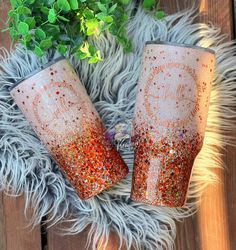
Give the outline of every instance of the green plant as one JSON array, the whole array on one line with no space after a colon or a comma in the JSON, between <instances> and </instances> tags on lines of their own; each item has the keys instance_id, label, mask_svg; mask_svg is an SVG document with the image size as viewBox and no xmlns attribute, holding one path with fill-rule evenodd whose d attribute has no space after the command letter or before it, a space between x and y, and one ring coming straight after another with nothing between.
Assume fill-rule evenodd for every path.
<instances>
[{"instance_id":1,"label":"green plant","mask_svg":"<svg viewBox=\"0 0 236 250\"><path fill-rule=\"evenodd\" d=\"M99 36L99 34L107 30L123 45L125 52L132 51L132 45L126 34L125 24L127 20L128 16L125 9L130 0L11 0L11 9L8 13L8 28L4 30L9 30L11 39L19 41L25 45L28 49L33 50L35 54L39 57L43 55L45 50L52 48L56 49L64 56L69 46L71 50L70 52L80 59L88 59L88 63L95 63L102 60L100 53L89 41L89 36ZM155 4L155 0L143 0L143 7L148 10L152 10ZM165 13L159 10L155 13L157 18L162 18Z\"/></svg>"}]
</instances>

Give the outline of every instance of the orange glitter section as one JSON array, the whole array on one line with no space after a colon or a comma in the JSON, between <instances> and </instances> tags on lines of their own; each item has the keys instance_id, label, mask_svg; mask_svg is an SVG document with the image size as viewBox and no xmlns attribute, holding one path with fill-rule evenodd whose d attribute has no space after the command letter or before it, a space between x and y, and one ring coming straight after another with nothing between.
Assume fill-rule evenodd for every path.
<instances>
[{"instance_id":1,"label":"orange glitter section","mask_svg":"<svg viewBox=\"0 0 236 250\"><path fill-rule=\"evenodd\" d=\"M77 191L78 194L81 199L87 199L94 196L118 182L128 174L128 168L125 164L113 145L104 136L104 129L102 123L98 121L94 124L87 124L86 129L84 129L84 133L73 136L64 143L60 145L52 146L50 149L52 156L61 168L72 185Z\"/></svg>"},{"instance_id":2,"label":"orange glitter section","mask_svg":"<svg viewBox=\"0 0 236 250\"><path fill-rule=\"evenodd\" d=\"M194 160L202 146L203 138L197 133L191 134L185 129L169 133L167 137L162 137L158 140L154 142L149 135L153 132L153 128L146 125L140 128L136 128L136 132L133 138L135 153L134 169L131 195L131 199L137 201L153 205L162 205L172 207L179 207L184 206Z\"/></svg>"}]
</instances>

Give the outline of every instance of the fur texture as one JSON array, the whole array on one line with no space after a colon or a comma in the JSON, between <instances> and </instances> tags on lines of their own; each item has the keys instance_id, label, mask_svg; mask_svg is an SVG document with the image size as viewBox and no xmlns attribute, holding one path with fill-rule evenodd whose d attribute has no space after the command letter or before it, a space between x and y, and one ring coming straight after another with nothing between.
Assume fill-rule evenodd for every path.
<instances>
[{"instance_id":1,"label":"fur texture","mask_svg":"<svg viewBox=\"0 0 236 250\"><path fill-rule=\"evenodd\" d=\"M194 212L202 192L206 186L215 182L216 178L211 169L222 167L220 149L224 148L227 143L235 144L227 133L234 129L236 112L232 109L236 106L236 90L235 85L236 75L235 54L236 50L233 43L222 44L223 37L219 35L219 30L214 27L198 23L193 25L194 17L194 11L181 12L171 16L167 16L165 20L161 21L154 20L140 8L135 8L131 3L130 8L130 18L127 26L128 34L133 42L133 53L124 54L122 47L115 42L114 38L107 34L93 41L101 51L105 61L90 66L85 62L80 62L70 57L71 62L79 75L109 132L116 135L117 147L132 172L133 152L130 143L130 126L134 107L136 86L139 74L141 56L145 42L149 40L159 40L198 45L214 49L217 56L216 75L212 91L204 145L195 162L186 207L179 209L149 206L139 203L133 202L129 199L131 178L131 172L127 178L110 190L86 201L81 201L68 183L63 177L57 166L53 163L48 154L11 98L8 89L15 81L28 74L55 56L51 51L41 60L37 59L32 53L19 46L9 55L3 48L1 52L0 67L1 71L0 82L0 188L7 193L16 195L24 193L26 203L25 208L32 204L34 212L30 220L33 226L39 224L44 216L46 224L50 226L62 221L70 222L64 227L63 234L75 234L82 231L90 224L89 240L95 250L100 245L106 246L111 228L119 234L120 244L125 243L129 250L132 244L136 249L146 249L150 250L166 248L172 250L176 232L175 220L181 220Z\"/></svg>"}]
</instances>

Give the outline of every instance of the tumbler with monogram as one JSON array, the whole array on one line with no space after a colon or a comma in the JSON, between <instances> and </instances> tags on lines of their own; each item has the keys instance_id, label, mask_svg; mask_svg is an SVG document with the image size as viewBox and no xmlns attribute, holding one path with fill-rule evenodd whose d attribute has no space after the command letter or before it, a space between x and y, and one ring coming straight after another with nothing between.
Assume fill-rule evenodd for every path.
<instances>
[{"instance_id":1,"label":"tumbler with monogram","mask_svg":"<svg viewBox=\"0 0 236 250\"><path fill-rule=\"evenodd\" d=\"M10 93L18 106L21 110L55 161L59 166L77 192L81 199L86 199L95 195L108 188L119 181L127 175L128 169L120 156L110 141L107 140L104 135L105 130L97 112L88 96L86 91L75 72L66 59L60 58L48 64L13 86Z\"/></svg>"},{"instance_id":2,"label":"tumbler with monogram","mask_svg":"<svg viewBox=\"0 0 236 250\"><path fill-rule=\"evenodd\" d=\"M132 200L148 204L175 207L180 207L185 204L192 168L196 157L202 148L207 118L210 95L214 74L215 56L214 51L196 46L157 42L147 42L144 51L142 60L141 73L137 89L137 93L132 130L132 138L135 154L134 168L131 195Z\"/></svg>"}]
</instances>

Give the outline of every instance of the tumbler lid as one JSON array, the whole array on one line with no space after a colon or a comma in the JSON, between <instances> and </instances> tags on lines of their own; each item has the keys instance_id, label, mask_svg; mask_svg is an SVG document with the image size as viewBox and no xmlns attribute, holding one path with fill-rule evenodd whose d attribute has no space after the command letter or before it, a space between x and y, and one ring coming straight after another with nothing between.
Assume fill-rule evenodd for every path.
<instances>
[{"instance_id":1,"label":"tumbler lid","mask_svg":"<svg viewBox=\"0 0 236 250\"><path fill-rule=\"evenodd\" d=\"M154 41L148 41L145 43L146 45L151 44L169 45L173 46L184 47L190 48L194 49L203 50L210 53L215 54L215 51L213 49L201 47L201 46L194 45L181 43L177 43L165 41L156 40Z\"/></svg>"},{"instance_id":2,"label":"tumbler lid","mask_svg":"<svg viewBox=\"0 0 236 250\"><path fill-rule=\"evenodd\" d=\"M34 70L29 74L21 78L11 86L10 85L9 91L10 91L20 84L20 83L36 74L41 71L49 67L55 63L64 59L66 58L64 56L60 56L56 58L51 60L48 62L39 66L38 68Z\"/></svg>"}]
</instances>

